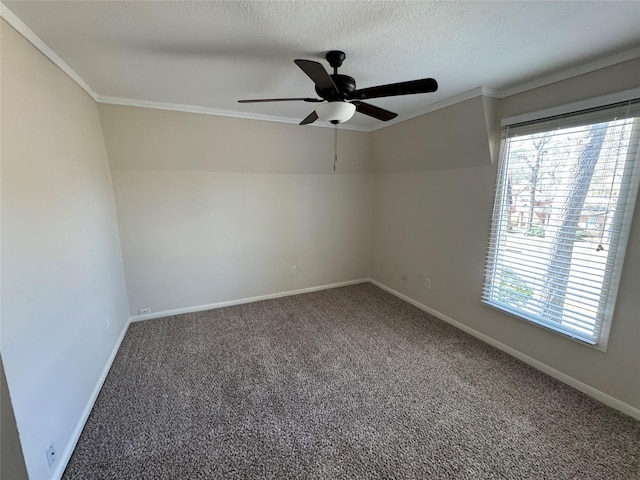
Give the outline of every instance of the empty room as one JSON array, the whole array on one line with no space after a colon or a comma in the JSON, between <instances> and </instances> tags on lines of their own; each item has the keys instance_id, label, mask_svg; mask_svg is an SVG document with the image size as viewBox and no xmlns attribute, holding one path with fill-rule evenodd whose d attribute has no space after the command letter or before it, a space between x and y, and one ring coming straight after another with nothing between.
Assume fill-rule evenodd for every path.
<instances>
[{"instance_id":1,"label":"empty room","mask_svg":"<svg viewBox=\"0 0 640 480\"><path fill-rule=\"evenodd\" d=\"M312 1L0 1L0 323L2 435L0 462L1 480L150 479L640 479L640 2L592 1Z\"/></svg>"}]
</instances>

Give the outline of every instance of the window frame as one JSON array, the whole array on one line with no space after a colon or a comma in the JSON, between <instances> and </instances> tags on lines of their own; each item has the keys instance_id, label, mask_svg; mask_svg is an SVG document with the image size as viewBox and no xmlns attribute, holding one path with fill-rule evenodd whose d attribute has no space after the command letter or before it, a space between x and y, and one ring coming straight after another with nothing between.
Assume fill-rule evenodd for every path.
<instances>
[{"instance_id":1,"label":"window frame","mask_svg":"<svg viewBox=\"0 0 640 480\"><path fill-rule=\"evenodd\" d=\"M504 213L505 196L508 188L506 179L507 159L509 152L509 142L508 129L512 126L528 124L535 128L540 124L540 132L552 131L546 124L554 117L572 118L580 116L589 110L606 110L624 102L634 105L634 111L638 108L637 103L640 99L640 87L631 90L539 111L506 118L500 122L501 137L495 190L491 218L486 264L482 292L482 303L491 308L531 323L601 351L606 351L619 286L635 207L638 201L638 191L640 187L640 126L633 125L629 145L634 145L627 154L633 157L625 159L623 178L629 179L621 189L619 201L625 201L621 208L617 209L610 229L619 228L615 256L608 260L602 274L610 277L607 294L600 294L600 300L604 305L602 309L602 321L599 326L598 335L594 341L576 336L570 333L555 320L528 313L495 301L495 280L498 270L497 264L499 260L501 243L499 239L505 226L501 219ZM640 115L634 114L636 123L640 121ZM596 120L587 125L597 124Z\"/></svg>"}]
</instances>

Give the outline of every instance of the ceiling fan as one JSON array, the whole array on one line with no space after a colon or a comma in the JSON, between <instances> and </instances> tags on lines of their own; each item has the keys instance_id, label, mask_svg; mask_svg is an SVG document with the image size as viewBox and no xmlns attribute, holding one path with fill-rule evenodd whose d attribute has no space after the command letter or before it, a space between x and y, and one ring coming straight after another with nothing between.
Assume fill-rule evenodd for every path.
<instances>
[{"instance_id":1,"label":"ceiling fan","mask_svg":"<svg viewBox=\"0 0 640 480\"><path fill-rule=\"evenodd\" d=\"M326 58L334 73L329 75L320 62L301 59L294 60L295 64L314 82L317 95L322 98L282 98L239 100L238 103L247 103L297 101L311 102L320 104L306 118L301 121L300 125L310 124L319 119L324 120L337 125L350 119L356 111L383 121L388 121L397 117L397 113L363 102L368 99L404 95L434 92L439 88L435 79L428 78L358 89L354 78L336 72L347 56L341 51L330 51L326 54Z\"/></svg>"}]
</instances>

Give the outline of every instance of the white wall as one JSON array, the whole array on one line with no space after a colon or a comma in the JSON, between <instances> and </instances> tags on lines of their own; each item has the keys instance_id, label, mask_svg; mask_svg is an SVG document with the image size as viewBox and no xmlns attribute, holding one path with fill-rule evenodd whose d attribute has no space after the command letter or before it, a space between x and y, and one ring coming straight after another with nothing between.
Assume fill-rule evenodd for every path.
<instances>
[{"instance_id":1,"label":"white wall","mask_svg":"<svg viewBox=\"0 0 640 480\"><path fill-rule=\"evenodd\" d=\"M3 361L29 476L33 479L47 479L55 472L48 467L44 450L54 441L60 459L72 441L95 387L128 319L126 292L110 172L95 102L71 80L3 21L1 27L1 119L2 123L1 168L1 348Z\"/></svg>"},{"instance_id":2,"label":"white wall","mask_svg":"<svg viewBox=\"0 0 640 480\"><path fill-rule=\"evenodd\" d=\"M339 130L337 171L333 173L333 130L329 128L307 127L120 106L99 105L113 175L131 314L148 307L154 312L191 307L360 279L369 276L371 209L371 178L368 133ZM291 266L297 266L297 275L291 276Z\"/></svg>"},{"instance_id":3,"label":"white wall","mask_svg":"<svg viewBox=\"0 0 640 480\"><path fill-rule=\"evenodd\" d=\"M477 121L461 129L466 117L477 118L488 103L468 101L373 133L374 163L372 238L372 277L383 284L497 341L636 409L640 409L640 295L640 208L636 207L607 352L603 353L485 306L480 301L496 170L487 151L488 134L483 138L480 129L484 122ZM499 116L509 116L637 87L640 71L640 59L500 100L498 104ZM422 288L424 276L432 280L431 290ZM385 151L376 145L395 144L393 151ZM423 134L407 137L406 131L415 131ZM405 282L400 276L405 272L409 275Z\"/></svg>"}]
</instances>

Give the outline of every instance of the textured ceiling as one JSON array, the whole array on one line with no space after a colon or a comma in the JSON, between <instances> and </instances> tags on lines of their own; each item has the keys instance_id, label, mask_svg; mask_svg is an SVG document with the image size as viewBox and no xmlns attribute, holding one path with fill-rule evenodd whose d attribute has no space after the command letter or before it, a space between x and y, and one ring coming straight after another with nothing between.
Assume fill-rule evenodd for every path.
<instances>
[{"instance_id":1,"label":"textured ceiling","mask_svg":"<svg viewBox=\"0 0 640 480\"><path fill-rule=\"evenodd\" d=\"M311 81L292 61L298 57L324 62L324 53L331 49L345 50L347 58L339 72L355 77L359 88L426 77L435 77L441 86L437 93L373 100L369 102L400 113L399 119L408 118L446 100L480 87L503 90L616 54L624 57L640 55L640 1L498 2L462 1L431 2L341 1L226 1L157 2L153 1L72 2L62 1L5 1L5 5L78 74L102 100L109 101L110 97L145 102L186 105L250 116L262 115L302 120L314 107L308 103L237 104L235 100L247 98L316 96ZM379 127L379 122L357 113L348 124L365 128Z\"/></svg>"}]
</instances>

